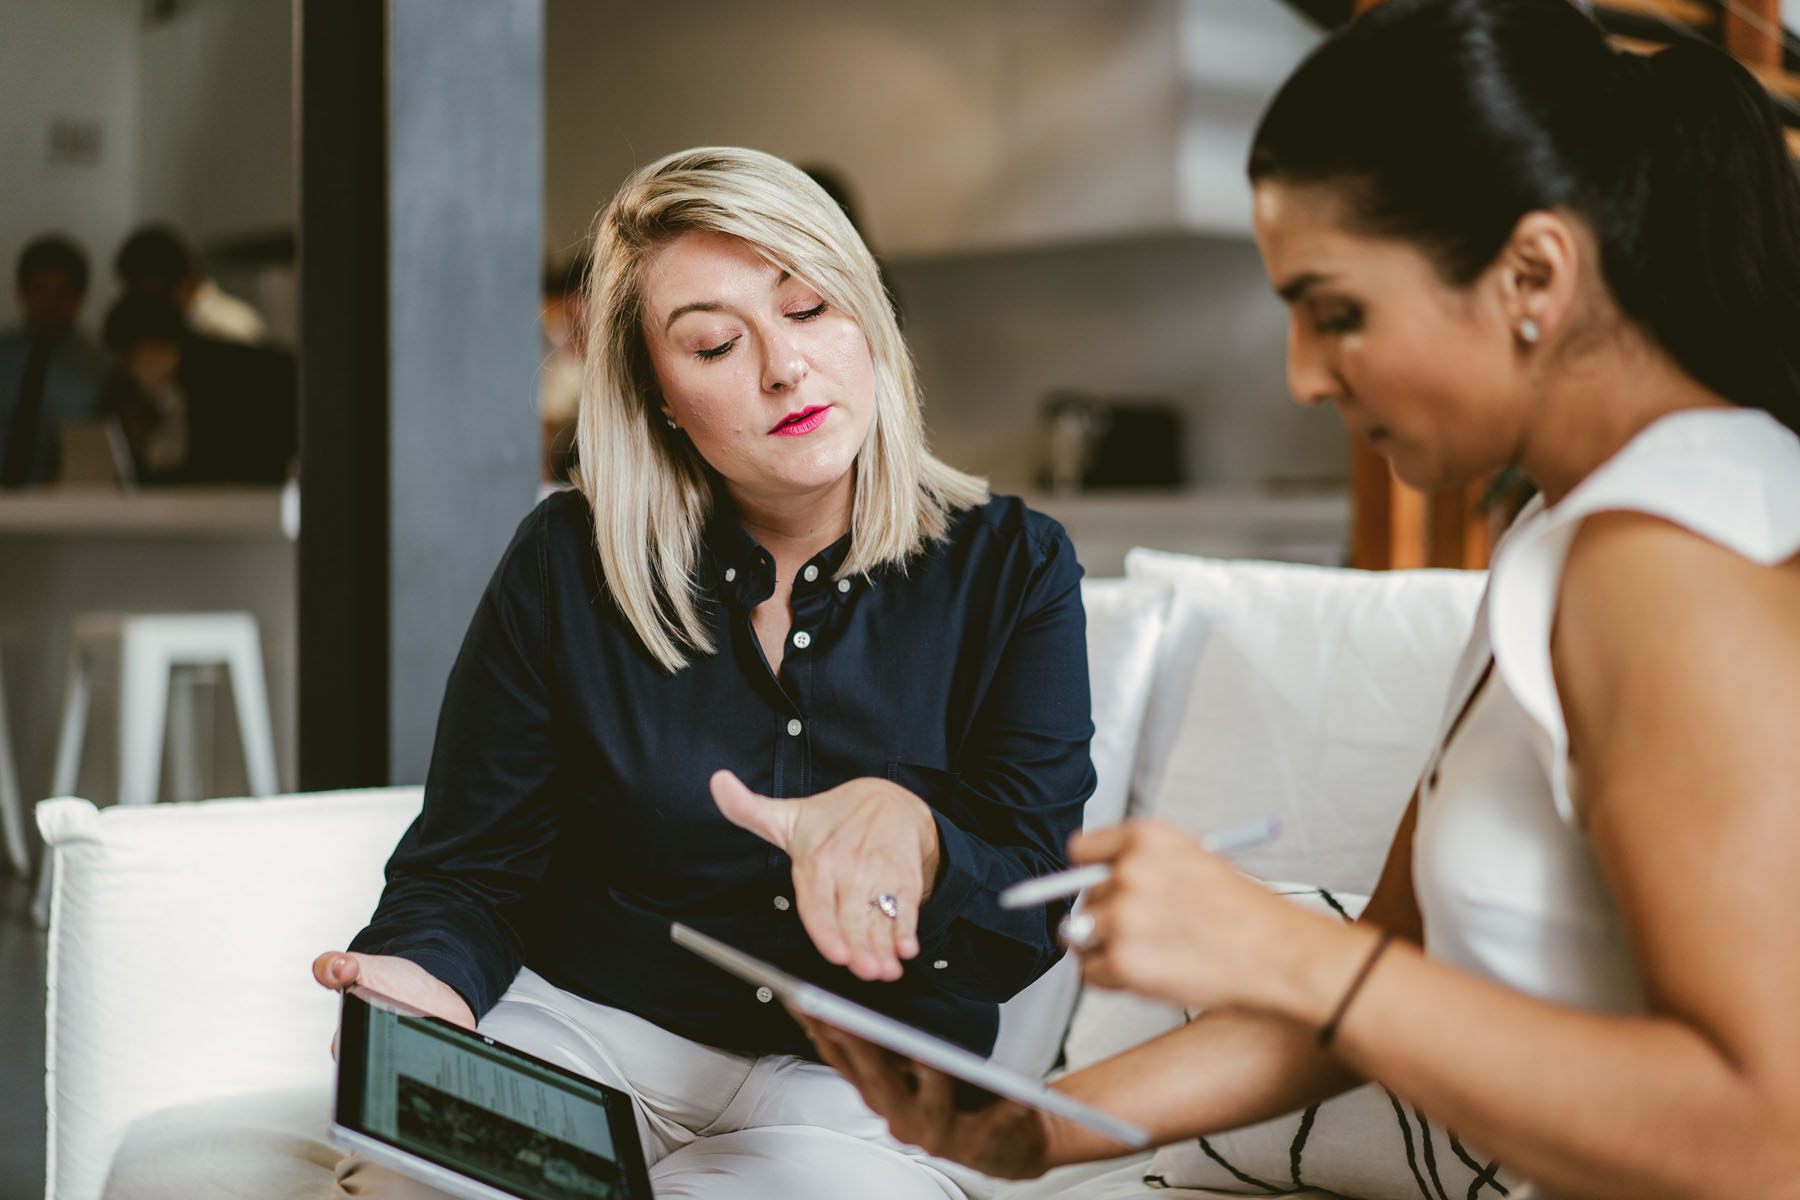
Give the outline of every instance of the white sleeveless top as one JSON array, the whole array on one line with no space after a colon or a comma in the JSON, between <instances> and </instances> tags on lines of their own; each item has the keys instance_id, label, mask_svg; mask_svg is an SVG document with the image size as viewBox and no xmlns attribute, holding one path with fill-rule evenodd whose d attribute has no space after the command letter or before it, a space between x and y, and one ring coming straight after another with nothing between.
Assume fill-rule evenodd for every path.
<instances>
[{"instance_id":1,"label":"white sleeveless top","mask_svg":"<svg viewBox=\"0 0 1800 1200\"><path fill-rule=\"evenodd\" d=\"M1776 564L1800 553L1800 438L1761 410L1703 409L1674 413L1648 427L1553 507L1534 500L1498 548L1470 643L1455 673L1435 750L1421 782L1413 871L1429 954L1548 1000L1594 1010L1641 1011L1645 1005L1640 976L1620 919L1578 817L1579 777L1569 760L1567 735L1551 664L1550 635L1565 557L1582 520L1597 511L1630 510L1656 515L1762 564ZM1444 739L1487 668L1491 653L1495 667L1446 747Z\"/></svg>"}]
</instances>

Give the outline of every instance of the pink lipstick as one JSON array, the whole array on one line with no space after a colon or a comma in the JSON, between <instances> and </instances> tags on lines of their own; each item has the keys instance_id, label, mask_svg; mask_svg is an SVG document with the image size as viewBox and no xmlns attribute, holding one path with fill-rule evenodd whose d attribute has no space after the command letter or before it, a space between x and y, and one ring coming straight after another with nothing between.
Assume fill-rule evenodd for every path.
<instances>
[{"instance_id":1,"label":"pink lipstick","mask_svg":"<svg viewBox=\"0 0 1800 1200\"><path fill-rule=\"evenodd\" d=\"M831 408L827 406L811 406L787 415L768 432L773 436L794 437L803 436L814 431L822 424Z\"/></svg>"}]
</instances>

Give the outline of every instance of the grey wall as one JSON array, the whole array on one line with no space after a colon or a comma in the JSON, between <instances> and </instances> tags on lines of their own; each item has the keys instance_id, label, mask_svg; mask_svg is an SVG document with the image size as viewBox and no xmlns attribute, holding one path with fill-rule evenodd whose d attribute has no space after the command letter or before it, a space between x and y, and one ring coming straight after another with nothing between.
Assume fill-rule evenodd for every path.
<instances>
[{"instance_id":1,"label":"grey wall","mask_svg":"<svg viewBox=\"0 0 1800 1200\"><path fill-rule=\"evenodd\" d=\"M141 217L173 221L200 243L224 236L291 228L297 210L293 123L293 17L291 0L202 0L183 5L172 18L141 28L137 96L139 161L137 204Z\"/></svg>"},{"instance_id":2,"label":"grey wall","mask_svg":"<svg viewBox=\"0 0 1800 1200\"><path fill-rule=\"evenodd\" d=\"M1046 392L1067 387L1107 395L1170 398L1186 413L1190 482L1200 486L1343 481L1350 455L1340 424L1329 410L1302 410L1288 400L1284 380L1285 314L1264 278L1253 244L1237 239L1169 236L890 264L923 384L935 449L955 463L989 474L995 487L1009 492L1029 487L1039 462L1039 406Z\"/></svg>"},{"instance_id":3,"label":"grey wall","mask_svg":"<svg viewBox=\"0 0 1800 1200\"><path fill-rule=\"evenodd\" d=\"M309 789L424 780L444 685L483 585L537 490L537 432L528 403L539 352L535 321L542 204L542 0L303 0L301 29L302 135L302 441L300 593L300 783Z\"/></svg>"},{"instance_id":4,"label":"grey wall","mask_svg":"<svg viewBox=\"0 0 1800 1200\"><path fill-rule=\"evenodd\" d=\"M0 264L5 276L0 292L0 328L18 320L12 274L18 253L32 236L54 230L66 232L86 248L95 271L82 324L96 329L111 293L109 259L136 213L138 33L134 6L97 0L0 0L0 163ZM91 158L74 161L51 156L51 126L67 122L97 132L99 144Z\"/></svg>"},{"instance_id":5,"label":"grey wall","mask_svg":"<svg viewBox=\"0 0 1800 1200\"><path fill-rule=\"evenodd\" d=\"M554 251L577 244L608 194L634 165L694 143L744 143L801 161L830 163L848 175L871 246L887 258L908 310L908 330L928 392L928 422L940 453L1010 491L1028 488L1037 470L1040 400L1053 388L1170 399L1186 413L1189 480L1198 485L1344 480L1349 451L1332 415L1296 411L1283 386L1284 319L1247 238L1249 191L1241 170L1251 130L1267 98L1319 33L1279 0L927 0L898 5L876 0L690 0L677 8L618 0L548 0L546 238Z\"/></svg>"},{"instance_id":6,"label":"grey wall","mask_svg":"<svg viewBox=\"0 0 1800 1200\"><path fill-rule=\"evenodd\" d=\"M395 783L424 781L445 679L485 581L535 496L538 457L533 382L540 351L536 321L543 194L542 83L543 19L541 0L390 0L390 495L390 778Z\"/></svg>"},{"instance_id":7,"label":"grey wall","mask_svg":"<svg viewBox=\"0 0 1800 1200\"><path fill-rule=\"evenodd\" d=\"M1266 100L1321 34L1281 0L756 0L684 0L679 6L619 0L547 0L548 238L553 249L579 241L598 207L631 169L671 151L702 144L747 144L798 161L831 163L858 185L864 226L893 255L1014 246L1054 240L1174 229L1247 232L1250 207L1241 169L1251 129Z\"/></svg>"}]
</instances>

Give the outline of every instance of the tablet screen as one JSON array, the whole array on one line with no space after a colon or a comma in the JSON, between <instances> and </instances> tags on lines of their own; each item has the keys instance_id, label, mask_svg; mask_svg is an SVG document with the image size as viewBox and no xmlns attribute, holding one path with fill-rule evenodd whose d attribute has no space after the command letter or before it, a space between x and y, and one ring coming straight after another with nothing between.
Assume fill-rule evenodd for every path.
<instances>
[{"instance_id":1,"label":"tablet screen","mask_svg":"<svg viewBox=\"0 0 1800 1200\"><path fill-rule=\"evenodd\" d=\"M629 1096L439 1019L411 1015L346 992L341 1030L337 1121L343 1127L524 1200L648 1200L650 1196Z\"/></svg>"}]
</instances>

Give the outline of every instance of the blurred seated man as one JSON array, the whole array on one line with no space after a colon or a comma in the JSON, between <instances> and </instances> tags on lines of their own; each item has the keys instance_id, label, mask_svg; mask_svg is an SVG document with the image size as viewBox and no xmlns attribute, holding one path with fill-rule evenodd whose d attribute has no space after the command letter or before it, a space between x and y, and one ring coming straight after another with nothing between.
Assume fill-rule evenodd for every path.
<instances>
[{"instance_id":1,"label":"blurred seated man","mask_svg":"<svg viewBox=\"0 0 1800 1200\"><path fill-rule=\"evenodd\" d=\"M23 326L0 333L0 486L19 487L46 482L54 477L58 460L57 429L62 421L91 419L98 413L104 361L100 351L73 327L86 293L89 266L82 250L67 238L49 234L32 240L16 262L16 285Z\"/></svg>"},{"instance_id":2,"label":"blurred seated man","mask_svg":"<svg viewBox=\"0 0 1800 1200\"><path fill-rule=\"evenodd\" d=\"M256 344L267 341L266 321L250 304L223 291L212 279L204 274L199 258L175 229L165 225L140 226L122 244L115 259L115 271L126 292L152 292L164 295L173 301L189 326L196 334L225 341Z\"/></svg>"},{"instance_id":3,"label":"blurred seated man","mask_svg":"<svg viewBox=\"0 0 1800 1200\"><path fill-rule=\"evenodd\" d=\"M286 478L297 447L296 371L290 354L271 348L242 345L200 335L188 328L171 299L151 291L125 294L108 312L103 336L119 365L107 387L107 407L119 417L132 450L137 478L151 484L280 483Z\"/></svg>"}]
</instances>

